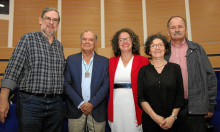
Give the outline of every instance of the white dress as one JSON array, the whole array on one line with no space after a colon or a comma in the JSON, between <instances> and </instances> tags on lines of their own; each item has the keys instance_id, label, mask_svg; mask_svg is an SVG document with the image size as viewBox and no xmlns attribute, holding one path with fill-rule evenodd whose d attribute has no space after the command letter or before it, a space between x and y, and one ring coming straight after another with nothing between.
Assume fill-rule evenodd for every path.
<instances>
[{"instance_id":1,"label":"white dress","mask_svg":"<svg viewBox=\"0 0 220 132\"><path fill-rule=\"evenodd\" d=\"M118 89L114 89L113 98L113 122L110 122L109 120L109 125L111 129L111 132L138 132L137 122L136 118L134 100L133 95L132 88L116 88ZM126 67L125 68L122 61L120 57L118 64L115 75L114 83L131 83L131 70L133 59L133 58L130 60Z\"/></svg>"}]
</instances>

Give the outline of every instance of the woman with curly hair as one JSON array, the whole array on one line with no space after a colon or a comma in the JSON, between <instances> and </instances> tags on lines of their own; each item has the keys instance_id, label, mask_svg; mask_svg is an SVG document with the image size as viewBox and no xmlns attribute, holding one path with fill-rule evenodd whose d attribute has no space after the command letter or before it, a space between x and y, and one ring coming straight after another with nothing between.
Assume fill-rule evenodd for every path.
<instances>
[{"instance_id":1,"label":"woman with curly hair","mask_svg":"<svg viewBox=\"0 0 220 132\"><path fill-rule=\"evenodd\" d=\"M184 98L183 83L180 65L168 62L164 59L164 55L170 53L170 47L168 42L167 42L165 37L160 34L153 34L155 35L149 36L145 44L145 53L152 57L151 63L147 65L140 68L138 76L138 103L141 109L143 109L142 118L142 126L144 132L178 132L177 127L176 120L180 109L184 102Z\"/></svg>"},{"instance_id":2,"label":"woman with curly hair","mask_svg":"<svg viewBox=\"0 0 220 132\"><path fill-rule=\"evenodd\" d=\"M142 110L138 107L137 102L137 82L138 72L141 66L148 65L149 61L146 57L140 56L139 49L140 48L138 36L132 30L127 28L123 28L115 33L111 41L112 47L115 57L110 58L109 63L109 67L110 89L110 94L108 108L108 118L110 127L112 132L136 132L140 129L141 119Z\"/></svg>"}]
</instances>

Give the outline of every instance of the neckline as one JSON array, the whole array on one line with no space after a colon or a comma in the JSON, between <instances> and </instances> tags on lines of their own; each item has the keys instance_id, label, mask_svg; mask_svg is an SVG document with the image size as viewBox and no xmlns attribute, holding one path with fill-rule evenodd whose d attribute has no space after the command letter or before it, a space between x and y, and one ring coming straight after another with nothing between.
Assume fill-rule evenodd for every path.
<instances>
[{"instance_id":1,"label":"neckline","mask_svg":"<svg viewBox=\"0 0 220 132\"><path fill-rule=\"evenodd\" d=\"M153 65L155 69L156 68L160 68L166 65L167 63L166 59L163 64L160 66L155 66L151 61L151 65Z\"/></svg>"}]
</instances>

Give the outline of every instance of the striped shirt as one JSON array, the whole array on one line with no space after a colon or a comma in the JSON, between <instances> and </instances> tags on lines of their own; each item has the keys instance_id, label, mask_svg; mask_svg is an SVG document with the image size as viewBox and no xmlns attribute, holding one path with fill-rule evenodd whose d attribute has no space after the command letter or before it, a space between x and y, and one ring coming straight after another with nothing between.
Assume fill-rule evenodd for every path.
<instances>
[{"instance_id":1,"label":"striped shirt","mask_svg":"<svg viewBox=\"0 0 220 132\"><path fill-rule=\"evenodd\" d=\"M188 73L187 64L186 55L188 48L188 43L187 45L185 38L184 41L178 46L176 46L171 40L171 49L172 53L169 61L170 62L176 63L180 65L183 79L184 91L184 98L187 99L188 99Z\"/></svg>"},{"instance_id":2,"label":"striped shirt","mask_svg":"<svg viewBox=\"0 0 220 132\"><path fill-rule=\"evenodd\" d=\"M27 92L34 93L45 93L49 94L54 93L61 94L63 91L64 76L63 75L65 64L65 60L63 51L63 47L59 41L54 38L53 42L54 43L50 44L48 39L40 32L35 32L31 33L28 33L22 36L22 37L15 48L4 74L4 78L2 79L1 88L8 88L12 90L19 86L19 90L23 90Z\"/></svg>"}]
</instances>

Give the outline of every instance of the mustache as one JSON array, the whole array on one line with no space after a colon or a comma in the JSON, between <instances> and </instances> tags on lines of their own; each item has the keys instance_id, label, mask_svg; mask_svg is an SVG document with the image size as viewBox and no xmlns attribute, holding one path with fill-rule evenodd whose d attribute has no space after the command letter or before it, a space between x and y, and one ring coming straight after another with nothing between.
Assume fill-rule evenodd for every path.
<instances>
[{"instance_id":1,"label":"mustache","mask_svg":"<svg viewBox=\"0 0 220 132\"><path fill-rule=\"evenodd\" d=\"M54 28L54 26L52 25L45 25L48 27Z\"/></svg>"},{"instance_id":2,"label":"mustache","mask_svg":"<svg viewBox=\"0 0 220 132\"><path fill-rule=\"evenodd\" d=\"M182 32L178 31L175 31L174 35L182 35Z\"/></svg>"}]
</instances>

